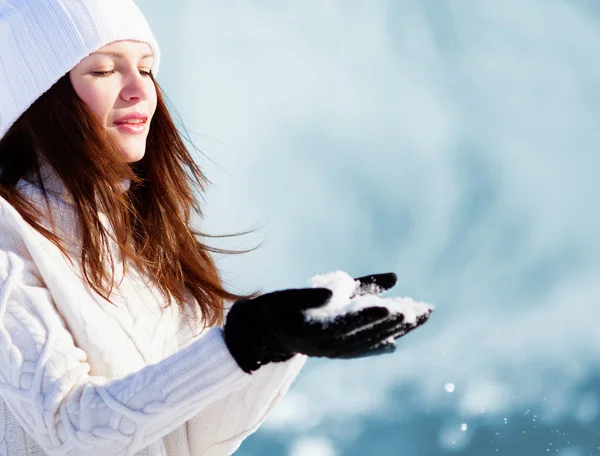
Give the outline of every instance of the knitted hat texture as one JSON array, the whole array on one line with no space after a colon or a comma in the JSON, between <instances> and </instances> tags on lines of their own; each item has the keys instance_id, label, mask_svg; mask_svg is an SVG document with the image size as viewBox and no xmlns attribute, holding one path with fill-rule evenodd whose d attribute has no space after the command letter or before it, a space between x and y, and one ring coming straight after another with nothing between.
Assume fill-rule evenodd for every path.
<instances>
[{"instance_id":1,"label":"knitted hat texture","mask_svg":"<svg viewBox=\"0 0 600 456\"><path fill-rule=\"evenodd\" d=\"M106 45L116 41L131 40L148 43L154 54L153 73L157 74L160 60L160 50L147 21L133 0L0 0L0 139L31 104L85 57Z\"/></svg>"}]
</instances>

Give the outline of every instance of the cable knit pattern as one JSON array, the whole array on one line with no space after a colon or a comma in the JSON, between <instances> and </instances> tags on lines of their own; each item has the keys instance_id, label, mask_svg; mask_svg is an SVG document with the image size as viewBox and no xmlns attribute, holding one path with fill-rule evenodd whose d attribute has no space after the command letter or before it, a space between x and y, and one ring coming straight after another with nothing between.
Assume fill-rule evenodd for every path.
<instances>
[{"instance_id":1,"label":"cable knit pattern","mask_svg":"<svg viewBox=\"0 0 600 456\"><path fill-rule=\"evenodd\" d=\"M77 455L195 456L232 454L246 436L255 430L284 395L306 359L299 355L284 363L267 365L250 375L240 370L224 344L221 327L210 328L199 335L199 316L189 309L181 314L176 304L162 310L165 303L159 292L133 268L128 268L117 290L116 306L105 301L83 282L76 262L72 267L55 246L26 223L11 205L0 199L0 456ZM78 240L73 208L52 170L43 178L50 192L50 204L47 208L37 184L23 181L18 185L21 192L55 217L57 233L73 240L74 252Z\"/></svg>"}]
</instances>

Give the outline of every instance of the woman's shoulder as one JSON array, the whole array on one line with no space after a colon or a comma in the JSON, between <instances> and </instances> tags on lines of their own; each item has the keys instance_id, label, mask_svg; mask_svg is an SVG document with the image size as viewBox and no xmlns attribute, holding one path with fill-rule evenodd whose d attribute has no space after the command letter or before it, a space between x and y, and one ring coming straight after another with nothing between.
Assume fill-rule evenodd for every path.
<instances>
[{"instance_id":1,"label":"woman's shoulder","mask_svg":"<svg viewBox=\"0 0 600 456\"><path fill-rule=\"evenodd\" d=\"M69 239L73 236L77 237L76 211L72 202L67 196L63 186L53 178L44 178L43 189L41 184L34 179L21 178L14 187L20 196L26 200L35 211L36 219L39 224L62 238ZM3 230L10 230L19 232L33 230L37 231L27 222L16 208L3 197L0 202L0 226Z\"/></svg>"},{"instance_id":2,"label":"woman's shoulder","mask_svg":"<svg viewBox=\"0 0 600 456\"><path fill-rule=\"evenodd\" d=\"M0 281L5 281L13 268L15 260L31 262L31 256L24 239L27 235L28 225L18 212L4 197L0 196Z\"/></svg>"},{"instance_id":3,"label":"woman's shoulder","mask_svg":"<svg viewBox=\"0 0 600 456\"><path fill-rule=\"evenodd\" d=\"M45 237L28 222L15 206L5 198L0 195L0 253L11 252L22 257L30 257L31 247L40 245L40 237ZM64 207L67 203L61 203L50 197L48 201L43 200L43 192L32 184L21 180L17 185L18 192L39 211L39 223L45 228L50 230L59 236L73 231L72 214ZM50 223L51 217L54 223Z\"/></svg>"},{"instance_id":4,"label":"woman's shoulder","mask_svg":"<svg viewBox=\"0 0 600 456\"><path fill-rule=\"evenodd\" d=\"M0 248L6 243L9 243L15 236L20 237L19 235L27 224L21 215L14 206L9 203L3 196L0 196Z\"/></svg>"},{"instance_id":5,"label":"woman's shoulder","mask_svg":"<svg viewBox=\"0 0 600 456\"><path fill-rule=\"evenodd\" d=\"M0 243L8 238L12 237L21 233L29 227L24 218L14 205L4 197L0 195ZM18 183L16 188L20 195L32 203L37 207L37 194L42 192L31 189L34 185L27 183L26 185L22 180Z\"/></svg>"}]
</instances>

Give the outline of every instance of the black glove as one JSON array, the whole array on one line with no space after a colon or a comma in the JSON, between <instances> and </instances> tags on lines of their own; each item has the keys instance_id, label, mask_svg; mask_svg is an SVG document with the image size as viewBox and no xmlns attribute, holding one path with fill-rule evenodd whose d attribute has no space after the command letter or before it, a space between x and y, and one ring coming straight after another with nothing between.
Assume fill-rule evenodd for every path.
<instances>
[{"instance_id":1,"label":"black glove","mask_svg":"<svg viewBox=\"0 0 600 456\"><path fill-rule=\"evenodd\" d=\"M361 296L367 294L377 294L390 289L396 285L397 281L397 277L395 273L385 273L381 274L369 275L353 279L359 282L359 286L355 293L349 298L352 299L357 296Z\"/></svg>"},{"instance_id":2,"label":"black glove","mask_svg":"<svg viewBox=\"0 0 600 456\"><path fill-rule=\"evenodd\" d=\"M253 299L242 299L234 303L227 316L224 331L225 342L238 365L246 372L250 372L267 363L285 361L298 353L316 357L341 358L355 358L393 352L396 344L392 341L425 322L429 315L420 318L416 326L404 323L403 314L392 314L384 307L370 307L357 312L340 315L329 321L312 320L305 317L304 311L326 305L333 295L327 288L304 288L278 291L262 295ZM365 294L370 291L374 293L391 288L396 282L395 274L380 274L356 279L361 283L355 295Z\"/></svg>"}]
</instances>

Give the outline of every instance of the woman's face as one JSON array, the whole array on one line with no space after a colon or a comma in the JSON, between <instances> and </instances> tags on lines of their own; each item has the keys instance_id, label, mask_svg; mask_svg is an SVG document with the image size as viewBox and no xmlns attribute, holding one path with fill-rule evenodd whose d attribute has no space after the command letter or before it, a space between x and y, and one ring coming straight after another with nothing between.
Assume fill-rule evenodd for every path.
<instances>
[{"instance_id":1,"label":"woman's face","mask_svg":"<svg viewBox=\"0 0 600 456\"><path fill-rule=\"evenodd\" d=\"M156 108L157 98L155 86L150 76L150 72L153 62L153 54L149 45L145 43L130 41L121 41L107 45L83 59L70 73L70 79L76 93L96 115L104 127L120 146L124 162L136 162L144 156L150 123Z\"/></svg>"}]
</instances>

